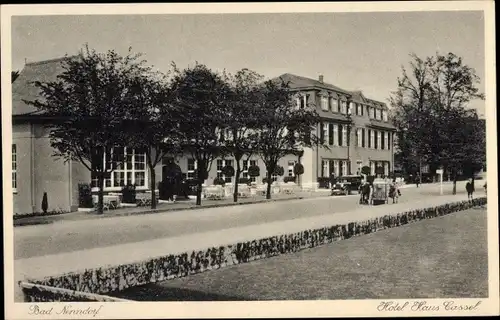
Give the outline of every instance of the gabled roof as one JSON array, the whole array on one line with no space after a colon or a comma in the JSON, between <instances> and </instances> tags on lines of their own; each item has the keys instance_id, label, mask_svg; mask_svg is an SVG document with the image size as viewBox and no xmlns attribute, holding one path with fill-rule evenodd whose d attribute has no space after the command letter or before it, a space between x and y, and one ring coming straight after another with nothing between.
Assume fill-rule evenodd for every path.
<instances>
[{"instance_id":1,"label":"gabled roof","mask_svg":"<svg viewBox=\"0 0 500 320\"><path fill-rule=\"evenodd\" d=\"M17 79L12 84L12 116L19 115L35 114L38 110L34 107L25 103L23 100L33 101L40 98L40 93L38 88L34 84L35 81L48 82L57 80L57 76L63 72L63 61L69 57L54 59L31 63L27 63L21 71Z\"/></svg>"},{"instance_id":2,"label":"gabled roof","mask_svg":"<svg viewBox=\"0 0 500 320\"><path fill-rule=\"evenodd\" d=\"M346 94L346 95L350 95L350 92L328 83L313 79L296 75L290 73L286 73L272 80L280 79L289 83L291 89L313 88L330 90Z\"/></svg>"}]
</instances>

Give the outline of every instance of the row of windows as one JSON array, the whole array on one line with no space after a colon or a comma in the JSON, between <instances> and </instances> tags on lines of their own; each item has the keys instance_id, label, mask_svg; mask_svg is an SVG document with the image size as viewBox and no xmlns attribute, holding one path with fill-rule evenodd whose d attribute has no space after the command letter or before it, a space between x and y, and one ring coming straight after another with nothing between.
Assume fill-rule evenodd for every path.
<instances>
[{"instance_id":1,"label":"row of windows","mask_svg":"<svg viewBox=\"0 0 500 320\"><path fill-rule=\"evenodd\" d=\"M375 174L376 171L375 171L377 167L382 167L384 170L384 175L387 176L389 175L390 162L386 161L370 161L370 170L371 174Z\"/></svg>"},{"instance_id":2,"label":"row of windows","mask_svg":"<svg viewBox=\"0 0 500 320\"><path fill-rule=\"evenodd\" d=\"M323 159L322 161L322 165L321 176L324 177L328 177L332 174L337 177L339 176L343 176L348 175L348 161L346 160L330 159Z\"/></svg>"},{"instance_id":3,"label":"row of windows","mask_svg":"<svg viewBox=\"0 0 500 320\"><path fill-rule=\"evenodd\" d=\"M356 146L358 147L374 149L383 150L390 150L391 144L390 133L385 131L376 130L361 128L356 128Z\"/></svg>"},{"instance_id":4,"label":"row of windows","mask_svg":"<svg viewBox=\"0 0 500 320\"><path fill-rule=\"evenodd\" d=\"M347 101L330 97L325 96L321 96L320 101L321 109L324 111L328 111L340 113L345 114L353 114L353 110L356 116L364 116L365 112L368 114L370 119L382 120L386 122L388 121L388 116L387 111L383 109L370 106L366 106L359 103L351 102L347 106ZM306 103L307 96L302 96L304 97L297 98L297 104L302 108Z\"/></svg>"},{"instance_id":5,"label":"row of windows","mask_svg":"<svg viewBox=\"0 0 500 320\"><path fill-rule=\"evenodd\" d=\"M128 148L115 148L110 152L123 155L124 162L119 164L115 170L104 180L104 187L107 189L119 189L128 184L135 184L137 188L147 188L148 184L148 177L146 169L146 157L144 153L136 153L134 149ZM91 183L92 187L97 187L98 183L97 176L92 172ZM104 159L105 166L111 166L105 154Z\"/></svg>"},{"instance_id":6,"label":"row of windows","mask_svg":"<svg viewBox=\"0 0 500 320\"><path fill-rule=\"evenodd\" d=\"M356 140L355 146L365 148L385 150L390 150L390 136L389 132L382 131L362 128L356 128ZM320 136L321 143L331 146L348 146L348 129L346 125L331 123L321 123Z\"/></svg>"}]
</instances>

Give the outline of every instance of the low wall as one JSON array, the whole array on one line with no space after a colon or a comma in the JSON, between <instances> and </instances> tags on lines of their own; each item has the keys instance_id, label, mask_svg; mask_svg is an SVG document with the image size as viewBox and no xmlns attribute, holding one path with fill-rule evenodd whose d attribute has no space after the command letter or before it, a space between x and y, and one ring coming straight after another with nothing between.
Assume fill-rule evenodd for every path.
<instances>
[{"instance_id":1,"label":"low wall","mask_svg":"<svg viewBox=\"0 0 500 320\"><path fill-rule=\"evenodd\" d=\"M413 210L363 221L359 221L277 236L223 246L210 248L200 251L165 256L147 260L142 262L111 267L106 267L89 270L79 273L71 273L43 279L28 280L34 284L71 290L85 293L102 294L120 291L128 288L185 276L205 271L288 253L296 252L308 248L312 248L332 242L407 224L413 222L440 216L486 204L486 196L469 201L454 202L435 207ZM25 291L25 295L37 295L37 292ZM32 296L32 300L37 298Z\"/></svg>"}]
</instances>

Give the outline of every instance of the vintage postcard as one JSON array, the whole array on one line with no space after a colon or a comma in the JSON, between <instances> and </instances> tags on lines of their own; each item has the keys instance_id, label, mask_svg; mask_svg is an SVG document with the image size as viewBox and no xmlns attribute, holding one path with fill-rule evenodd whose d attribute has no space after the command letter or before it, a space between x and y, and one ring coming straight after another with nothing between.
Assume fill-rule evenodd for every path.
<instances>
[{"instance_id":1,"label":"vintage postcard","mask_svg":"<svg viewBox=\"0 0 500 320\"><path fill-rule=\"evenodd\" d=\"M299 317L371 317L499 315L499 289L495 45L494 1L404 1L400 2L41 5L1 6L4 260L6 319L95 319Z\"/></svg>"}]
</instances>

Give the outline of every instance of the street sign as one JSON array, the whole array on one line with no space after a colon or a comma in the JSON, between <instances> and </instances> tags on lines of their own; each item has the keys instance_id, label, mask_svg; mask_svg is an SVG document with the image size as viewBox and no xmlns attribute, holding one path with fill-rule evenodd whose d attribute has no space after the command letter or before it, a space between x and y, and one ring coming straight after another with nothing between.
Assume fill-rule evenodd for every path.
<instances>
[{"instance_id":1,"label":"street sign","mask_svg":"<svg viewBox=\"0 0 500 320\"><path fill-rule=\"evenodd\" d=\"M439 169L435 171L437 172L435 173L442 175L443 173L443 169Z\"/></svg>"}]
</instances>

